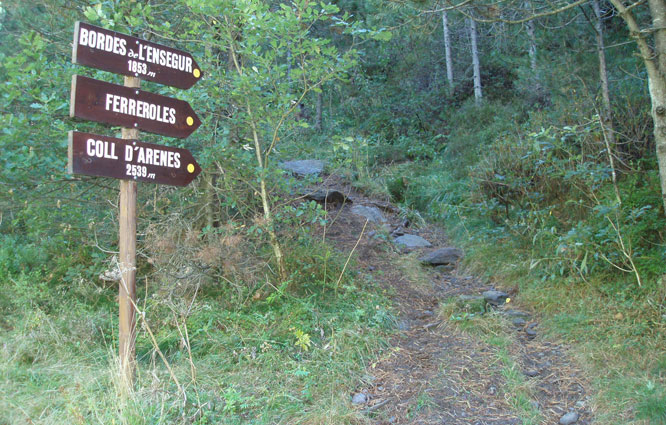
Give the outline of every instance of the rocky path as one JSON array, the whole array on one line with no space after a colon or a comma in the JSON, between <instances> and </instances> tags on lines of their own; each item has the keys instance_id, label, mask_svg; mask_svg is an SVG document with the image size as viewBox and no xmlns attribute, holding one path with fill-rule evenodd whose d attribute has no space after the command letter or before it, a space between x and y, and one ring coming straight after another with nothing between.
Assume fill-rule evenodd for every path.
<instances>
[{"instance_id":1,"label":"rocky path","mask_svg":"<svg viewBox=\"0 0 666 425\"><path fill-rule=\"evenodd\" d=\"M591 424L592 415L583 374L567 353L567 347L540 336L537 317L504 300L511 294L485 292L496 289L463 272L455 262L460 252L450 246L441 230L429 225L414 226L401 217L397 208L387 202L367 198L336 177L327 175L321 185L307 189L306 197L325 204L332 222L326 230L326 238L347 253L356 247L355 255L361 272L391 294L398 315L397 332L389 347L369 369L369 376L350 396L354 405L375 424L497 424ZM418 258L445 247L444 265L435 266L424 265Z\"/></svg>"}]
</instances>

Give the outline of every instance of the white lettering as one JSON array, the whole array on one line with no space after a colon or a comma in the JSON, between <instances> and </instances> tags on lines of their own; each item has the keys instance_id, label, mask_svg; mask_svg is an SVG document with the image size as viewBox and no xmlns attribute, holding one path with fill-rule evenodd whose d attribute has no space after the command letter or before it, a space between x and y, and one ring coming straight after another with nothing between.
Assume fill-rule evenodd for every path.
<instances>
[{"instance_id":1,"label":"white lettering","mask_svg":"<svg viewBox=\"0 0 666 425\"><path fill-rule=\"evenodd\" d=\"M88 30L84 28L80 28L79 31L79 44L85 46L87 46L88 42Z\"/></svg>"},{"instance_id":2,"label":"white lettering","mask_svg":"<svg viewBox=\"0 0 666 425\"><path fill-rule=\"evenodd\" d=\"M94 48L95 48L95 46L97 38L97 33L94 31L89 31L88 39L87 42L87 46Z\"/></svg>"},{"instance_id":3,"label":"white lettering","mask_svg":"<svg viewBox=\"0 0 666 425\"><path fill-rule=\"evenodd\" d=\"M96 141L95 144L95 157L96 155L99 159L100 158L104 157L103 144L101 141Z\"/></svg>"},{"instance_id":4,"label":"white lettering","mask_svg":"<svg viewBox=\"0 0 666 425\"><path fill-rule=\"evenodd\" d=\"M133 151L132 146L128 145L126 145L125 148L125 161L132 161L133 157Z\"/></svg>"},{"instance_id":5,"label":"white lettering","mask_svg":"<svg viewBox=\"0 0 666 425\"><path fill-rule=\"evenodd\" d=\"M151 120L155 120L157 116L157 112L158 106L154 104L149 104L149 113L148 118Z\"/></svg>"},{"instance_id":6,"label":"white lettering","mask_svg":"<svg viewBox=\"0 0 666 425\"><path fill-rule=\"evenodd\" d=\"M108 142L104 142L105 144L105 154L104 156L105 158L117 160L118 158L116 154L115 153L115 143Z\"/></svg>"},{"instance_id":7,"label":"white lettering","mask_svg":"<svg viewBox=\"0 0 666 425\"><path fill-rule=\"evenodd\" d=\"M86 147L86 152L88 156L94 156L95 154L94 146L95 142L95 140L91 138L92 139L88 139L86 144L87 148Z\"/></svg>"},{"instance_id":8,"label":"white lettering","mask_svg":"<svg viewBox=\"0 0 666 425\"><path fill-rule=\"evenodd\" d=\"M104 46L105 35L101 33L98 33L97 36L97 42L95 48L99 50L103 50Z\"/></svg>"}]
</instances>

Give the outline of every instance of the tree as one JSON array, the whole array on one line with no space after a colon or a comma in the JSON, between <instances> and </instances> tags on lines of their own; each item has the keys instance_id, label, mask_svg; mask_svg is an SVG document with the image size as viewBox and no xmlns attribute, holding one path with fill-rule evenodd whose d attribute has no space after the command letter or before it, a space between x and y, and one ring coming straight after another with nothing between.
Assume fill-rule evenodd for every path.
<instances>
[{"instance_id":1,"label":"tree","mask_svg":"<svg viewBox=\"0 0 666 425\"><path fill-rule=\"evenodd\" d=\"M625 21L631 36L636 42L648 75L648 86L651 102L651 113L654 125L654 135L660 178L663 206L666 213L666 2L662 0L647 0L647 12L645 8L645 2L641 0L627 5L621 0L610 0L613 5L619 12L621 18ZM651 25L641 26L637 17L639 13L646 14L650 17Z\"/></svg>"},{"instance_id":2,"label":"tree","mask_svg":"<svg viewBox=\"0 0 666 425\"><path fill-rule=\"evenodd\" d=\"M454 85L453 78L453 67L451 55L451 45L449 29L447 12L445 8L442 12L442 21L445 50L446 71L447 79L449 87L449 92L452 93Z\"/></svg>"},{"instance_id":3,"label":"tree","mask_svg":"<svg viewBox=\"0 0 666 425\"><path fill-rule=\"evenodd\" d=\"M351 32L355 29L342 18L330 19L340 11L334 4L318 3L315 8L308 0L300 0L276 6L267 1L249 1L187 0L188 5L199 14L199 21L211 23L207 31L213 39L223 44L233 69L221 75L222 83L228 90L225 95L234 108L232 121L239 130L239 140L244 149L254 151L256 185L254 189L260 200L262 212L261 227L268 235L281 280L287 280L287 274L282 247L278 235L269 185L271 172L270 157L278 143L295 126L308 126L304 121L290 119L308 94L313 91L320 93L321 87L325 82L342 76L355 62L356 51L351 48L342 53L326 39L314 36L312 29L315 25L334 25Z\"/></svg>"},{"instance_id":4,"label":"tree","mask_svg":"<svg viewBox=\"0 0 666 425\"><path fill-rule=\"evenodd\" d=\"M473 66L474 82L474 90L475 102L478 106L482 100L482 91L481 80L480 65L478 48L477 43L477 31L476 20L471 17L468 18L469 24L470 37L471 45L471 49Z\"/></svg>"},{"instance_id":5,"label":"tree","mask_svg":"<svg viewBox=\"0 0 666 425\"><path fill-rule=\"evenodd\" d=\"M616 148L616 138L613 125L608 78L604 40L603 25L601 7L600 9L599 0L591 0L595 18L594 24L599 62L599 76L601 85L602 97L602 105L601 120L605 137L608 139L609 144L612 148Z\"/></svg>"}]
</instances>

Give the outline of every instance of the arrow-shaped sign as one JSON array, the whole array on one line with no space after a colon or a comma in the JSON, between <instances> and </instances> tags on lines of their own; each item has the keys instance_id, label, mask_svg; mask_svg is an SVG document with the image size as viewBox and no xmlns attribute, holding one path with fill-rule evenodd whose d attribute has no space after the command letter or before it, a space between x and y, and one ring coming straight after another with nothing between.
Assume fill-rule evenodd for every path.
<instances>
[{"instance_id":1,"label":"arrow-shaped sign","mask_svg":"<svg viewBox=\"0 0 666 425\"><path fill-rule=\"evenodd\" d=\"M75 63L119 74L138 77L147 80L184 89L188 89L192 86L202 77L202 73L197 63L189 53L134 37L81 22L76 22L74 33L72 61Z\"/></svg>"},{"instance_id":2,"label":"arrow-shaped sign","mask_svg":"<svg viewBox=\"0 0 666 425\"><path fill-rule=\"evenodd\" d=\"M70 110L70 116L131 128L137 128L145 131L173 137L183 138L187 137L198 128L201 122L188 103L184 101L136 89L109 83L73 74Z\"/></svg>"},{"instance_id":3,"label":"arrow-shaped sign","mask_svg":"<svg viewBox=\"0 0 666 425\"><path fill-rule=\"evenodd\" d=\"M119 179L140 181L177 186L185 186L195 179L202 170L188 150L184 149L92 134L70 131L69 135L68 158L68 173L107 177Z\"/></svg>"}]
</instances>

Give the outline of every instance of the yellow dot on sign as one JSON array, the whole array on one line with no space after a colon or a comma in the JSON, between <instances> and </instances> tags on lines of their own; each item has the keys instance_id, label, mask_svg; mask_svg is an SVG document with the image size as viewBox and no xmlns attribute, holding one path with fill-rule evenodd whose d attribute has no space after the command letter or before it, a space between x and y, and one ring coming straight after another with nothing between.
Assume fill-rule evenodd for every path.
<instances>
[{"instance_id":1,"label":"yellow dot on sign","mask_svg":"<svg viewBox=\"0 0 666 425\"><path fill-rule=\"evenodd\" d=\"M193 76L194 74L195 78L199 78L201 74L200 70L196 68L193 71Z\"/></svg>"},{"instance_id":2,"label":"yellow dot on sign","mask_svg":"<svg viewBox=\"0 0 666 425\"><path fill-rule=\"evenodd\" d=\"M191 117L187 117L186 121L187 125L192 126L194 122L193 118Z\"/></svg>"},{"instance_id":3,"label":"yellow dot on sign","mask_svg":"<svg viewBox=\"0 0 666 425\"><path fill-rule=\"evenodd\" d=\"M189 173L193 173L195 170L195 166L192 164L188 164L187 169L187 170Z\"/></svg>"}]
</instances>

